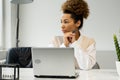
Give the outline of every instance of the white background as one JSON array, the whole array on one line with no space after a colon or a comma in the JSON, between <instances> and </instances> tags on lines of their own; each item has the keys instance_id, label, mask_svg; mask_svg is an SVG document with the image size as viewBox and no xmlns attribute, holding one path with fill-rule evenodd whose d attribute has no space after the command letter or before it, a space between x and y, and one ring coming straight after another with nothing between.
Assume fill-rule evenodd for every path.
<instances>
[{"instance_id":1,"label":"white background","mask_svg":"<svg viewBox=\"0 0 120 80\"><path fill-rule=\"evenodd\" d=\"M39 47L44 46L48 46L49 41L51 40L53 36L58 35L62 35L60 23L61 15L62 14L60 10L61 8L62 3L67 0L34 0L34 2L29 4L24 4L20 5L20 46L34 46ZM97 51L98 50L114 50L113 35L113 33L118 33L118 32L120 28L120 0L86 0L88 3L90 10L90 15L87 20L84 21L84 23L82 31L83 32L87 35L94 38L96 42ZM16 26L14 24L17 22L14 20L16 17L14 14L16 10L15 11L13 7L12 17L13 21L12 28L13 26L13 32L14 34ZM15 46L15 36L13 33L12 39L13 38L12 44Z\"/></svg>"},{"instance_id":2,"label":"white background","mask_svg":"<svg viewBox=\"0 0 120 80\"><path fill-rule=\"evenodd\" d=\"M2 0L0 0L0 48L2 48Z\"/></svg>"}]
</instances>

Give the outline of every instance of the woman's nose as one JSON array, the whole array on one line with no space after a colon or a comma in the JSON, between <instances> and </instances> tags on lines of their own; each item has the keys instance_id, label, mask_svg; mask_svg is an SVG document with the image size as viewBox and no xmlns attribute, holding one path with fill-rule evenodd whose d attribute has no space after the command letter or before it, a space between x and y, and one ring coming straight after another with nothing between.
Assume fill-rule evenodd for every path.
<instances>
[{"instance_id":1,"label":"woman's nose","mask_svg":"<svg viewBox=\"0 0 120 80\"><path fill-rule=\"evenodd\" d=\"M61 28L64 29L66 27L63 25L61 25Z\"/></svg>"},{"instance_id":2,"label":"woman's nose","mask_svg":"<svg viewBox=\"0 0 120 80\"><path fill-rule=\"evenodd\" d=\"M65 27L63 23L61 23L61 28L64 29Z\"/></svg>"}]
</instances>

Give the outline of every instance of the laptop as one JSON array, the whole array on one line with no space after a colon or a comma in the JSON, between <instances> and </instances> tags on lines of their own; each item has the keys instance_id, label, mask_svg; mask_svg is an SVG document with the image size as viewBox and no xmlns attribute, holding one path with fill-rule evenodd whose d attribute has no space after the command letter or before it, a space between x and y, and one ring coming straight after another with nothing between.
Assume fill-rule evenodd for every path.
<instances>
[{"instance_id":1,"label":"laptop","mask_svg":"<svg viewBox=\"0 0 120 80\"><path fill-rule=\"evenodd\" d=\"M74 48L53 48L47 47L49 48L32 48L32 58L33 68L34 76L40 78L40 77L43 78L76 78L78 76L78 72L77 74L75 70L74 57Z\"/></svg>"}]
</instances>

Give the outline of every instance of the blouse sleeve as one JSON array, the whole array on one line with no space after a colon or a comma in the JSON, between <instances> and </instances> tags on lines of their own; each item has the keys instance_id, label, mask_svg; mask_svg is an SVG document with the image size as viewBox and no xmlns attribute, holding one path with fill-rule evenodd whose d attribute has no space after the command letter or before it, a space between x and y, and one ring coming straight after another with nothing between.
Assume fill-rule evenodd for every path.
<instances>
[{"instance_id":1,"label":"blouse sleeve","mask_svg":"<svg viewBox=\"0 0 120 80\"><path fill-rule=\"evenodd\" d=\"M89 48L88 46L86 50L81 49L80 45L80 41L78 41L80 40L76 41L73 43L69 45L69 47L73 47L75 52L74 51L74 55L76 59L76 63L79 68L84 70L93 69L91 68L95 65L96 61L96 48L95 44L96 46L95 41L91 44L90 43ZM49 45L49 47L57 47L56 44L58 45L59 40L57 39L53 40ZM59 47L66 47L63 42L61 45L59 43Z\"/></svg>"},{"instance_id":2,"label":"blouse sleeve","mask_svg":"<svg viewBox=\"0 0 120 80\"><path fill-rule=\"evenodd\" d=\"M82 69L86 70L90 69L95 65L96 61L96 53L95 42L90 45L86 50L82 50L77 44L77 42L74 42L74 43L70 45L70 47L74 47L75 51L75 54L74 54L78 64L81 70Z\"/></svg>"}]
</instances>

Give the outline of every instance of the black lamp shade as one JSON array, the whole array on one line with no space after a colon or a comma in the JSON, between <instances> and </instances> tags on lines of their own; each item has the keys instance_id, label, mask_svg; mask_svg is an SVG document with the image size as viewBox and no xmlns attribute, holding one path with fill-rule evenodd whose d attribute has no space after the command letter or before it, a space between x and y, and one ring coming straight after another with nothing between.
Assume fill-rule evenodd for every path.
<instances>
[{"instance_id":1,"label":"black lamp shade","mask_svg":"<svg viewBox=\"0 0 120 80\"><path fill-rule=\"evenodd\" d=\"M33 2L33 0L11 0L11 3L18 4L25 4Z\"/></svg>"}]
</instances>

